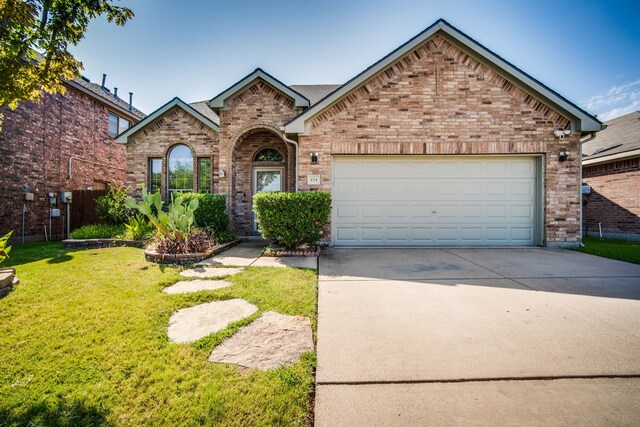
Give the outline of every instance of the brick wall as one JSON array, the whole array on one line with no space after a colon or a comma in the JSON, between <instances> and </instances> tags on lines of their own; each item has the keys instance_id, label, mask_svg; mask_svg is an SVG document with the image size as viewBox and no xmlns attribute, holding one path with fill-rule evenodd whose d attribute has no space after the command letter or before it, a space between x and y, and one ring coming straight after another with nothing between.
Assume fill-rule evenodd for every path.
<instances>
[{"instance_id":1,"label":"brick wall","mask_svg":"<svg viewBox=\"0 0 640 427\"><path fill-rule=\"evenodd\" d=\"M323 176L321 189L331 191L332 154L544 154L545 223L544 236L546 243L576 242L579 238L579 213L580 207L579 184L579 135L572 135L560 141L553 134L553 130L571 125L568 120L459 49L443 37L436 36L388 68L343 99L308 122L309 134L300 136L300 189L318 189L307 187L306 174L319 174ZM571 153L567 162L558 162L558 152L567 150ZM310 164L311 151L319 153L318 165Z\"/></svg>"},{"instance_id":2,"label":"brick wall","mask_svg":"<svg viewBox=\"0 0 640 427\"><path fill-rule=\"evenodd\" d=\"M640 237L640 158L636 158L615 162L583 167L583 182L591 187L591 194L583 196L583 222L584 232L588 234L598 234L599 230L598 224L601 223L603 234L615 237Z\"/></svg>"},{"instance_id":3,"label":"brick wall","mask_svg":"<svg viewBox=\"0 0 640 427\"><path fill-rule=\"evenodd\" d=\"M187 145L191 149L194 156L194 191L196 186L197 168L197 158L207 157L212 158L212 190L215 194L220 192L218 181L218 159L219 155L218 134L213 130L180 108L175 107L134 135L126 146L127 184L131 189L131 194L137 196L140 192L140 184L149 185L148 166L149 158L162 158L162 192L163 198L167 198L167 159L170 149L179 144Z\"/></svg>"},{"instance_id":4,"label":"brick wall","mask_svg":"<svg viewBox=\"0 0 640 427\"><path fill-rule=\"evenodd\" d=\"M2 164L0 179L0 235L14 229L14 238L20 238L23 204L25 207L25 240L40 240L44 238L44 225L49 226L49 213L48 192L70 191L102 186L114 180L124 183L125 148L108 135L108 107L90 97L69 87L65 95L44 95L39 103L24 102L15 110L6 111L0 138L0 157ZM64 229L63 217L51 220L54 237L61 237ZM23 184L28 184L35 195L35 201L24 202ZM72 161L72 180L67 174L70 157L78 158ZM82 160L103 163L110 166L99 166ZM53 207L65 208L59 204Z\"/></svg>"},{"instance_id":5,"label":"brick wall","mask_svg":"<svg viewBox=\"0 0 640 427\"><path fill-rule=\"evenodd\" d=\"M283 191L293 191L294 177L292 164L294 153L290 145L286 144L277 136L270 132L263 132L251 134L237 144L233 156L233 172L234 182L233 186L235 190L231 195L231 211L234 222L234 228L240 235L247 235L253 233L252 207L252 196L255 192L254 183L254 168L258 167L265 168L282 168L283 176ZM284 157L284 162L253 162L255 154L263 148L276 148Z\"/></svg>"},{"instance_id":6,"label":"brick wall","mask_svg":"<svg viewBox=\"0 0 640 427\"><path fill-rule=\"evenodd\" d=\"M248 234L252 232L251 205L253 174L252 156L258 149L270 146L278 149L285 157L286 191L294 190L295 151L280 138L280 127L302 111L294 107L293 101L261 80L256 82L227 101L224 109L218 111L220 118L220 169L225 171L225 178L220 180L220 189L230 194L229 203L232 225L239 234Z\"/></svg>"}]
</instances>

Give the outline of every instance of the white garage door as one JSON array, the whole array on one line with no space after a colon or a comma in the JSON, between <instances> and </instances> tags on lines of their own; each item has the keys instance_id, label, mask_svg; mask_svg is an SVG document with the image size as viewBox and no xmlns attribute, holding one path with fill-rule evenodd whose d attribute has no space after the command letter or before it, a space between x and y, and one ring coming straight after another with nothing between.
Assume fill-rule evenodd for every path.
<instances>
[{"instance_id":1,"label":"white garage door","mask_svg":"<svg viewBox=\"0 0 640 427\"><path fill-rule=\"evenodd\" d=\"M537 243L536 222L538 215L536 200L537 158L532 157L445 156L334 156L333 181L332 237L334 245L391 245L396 246L449 245L532 245Z\"/></svg>"}]
</instances>

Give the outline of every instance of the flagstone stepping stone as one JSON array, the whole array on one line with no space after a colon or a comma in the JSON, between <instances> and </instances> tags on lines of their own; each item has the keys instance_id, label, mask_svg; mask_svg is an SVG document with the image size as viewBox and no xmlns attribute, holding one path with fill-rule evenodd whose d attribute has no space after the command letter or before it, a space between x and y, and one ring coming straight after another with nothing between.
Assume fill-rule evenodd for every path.
<instances>
[{"instance_id":1,"label":"flagstone stepping stone","mask_svg":"<svg viewBox=\"0 0 640 427\"><path fill-rule=\"evenodd\" d=\"M234 283L228 282L230 281L220 280L194 279L196 280L180 281L163 289L164 292L170 294L180 294L191 293L206 290L215 290L230 286Z\"/></svg>"},{"instance_id":2,"label":"flagstone stepping stone","mask_svg":"<svg viewBox=\"0 0 640 427\"><path fill-rule=\"evenodd\" d=\"M314 349L310 320L306 317L284 315L270 311L265 313L249 325L243 327L231 337L225 340L213 350L209 358L210 362L230 363L245 367L266 370L297 362L301 354Z\"/></svg>"},{"instance_id":3,"label":"flagstone stepping stone","mask_svg":"<svg viewBox=\"0 0 640 427\"><path fill-rule=\"evenodd\" d=\"M187 270L180 272L180 276L191 278L213 278L226 276L238 274L244 270L243 268L196 268Z\"/></svg>"},{"instance_id":4,"label":"flagstone stepping stone","mask_svg":"<svg viewBox=\"0 0 640 427\"><path fill-rule=\"evenodd\" d=\"M216 301L202 304L195 306L182 309L173 314L169 320L168 335L171 342L178 343L189 343L226 328L232 322L238 321L255 313L258 309L256 306L242 299L230 299L232 300Z\"/></svg>"}]
</instances>

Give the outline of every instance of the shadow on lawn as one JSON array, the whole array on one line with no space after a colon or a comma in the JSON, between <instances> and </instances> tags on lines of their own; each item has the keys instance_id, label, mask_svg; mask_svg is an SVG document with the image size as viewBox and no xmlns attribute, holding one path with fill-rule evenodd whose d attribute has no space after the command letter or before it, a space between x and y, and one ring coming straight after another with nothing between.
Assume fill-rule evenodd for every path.
<instances>
[{"instance_id":1,"label":"shadow on lawn","mask_svg":"<svg viewBox=\"0 0 640 427\"><path fill-rule=\"evenodd\" d=\"M3 262L2 267L12 267L45 259L49 259L47 262L51 264L55 264L69 261L73 258L71 254L78 250L72 249L64 248L60 242L37 242L39 243L13 244L8 258Z\"/></svg>"},{"instance_id":2,"label":"shadow on lawn","mask_svg":"<svg viewBox=\"0 0 640 427\"><path fill-rule=\"evenodd\" d=\"M60 402L56 405L47 404L47 402L43 402L35 403L24 412L17 414L9 408L0 407L0 426L10 425L23 426L58 426L62 427L81 426L110 426L114 425L106 419L109 411L104 408L84 405L84 402L79 402Z\"/></svg>"}]
</instances>

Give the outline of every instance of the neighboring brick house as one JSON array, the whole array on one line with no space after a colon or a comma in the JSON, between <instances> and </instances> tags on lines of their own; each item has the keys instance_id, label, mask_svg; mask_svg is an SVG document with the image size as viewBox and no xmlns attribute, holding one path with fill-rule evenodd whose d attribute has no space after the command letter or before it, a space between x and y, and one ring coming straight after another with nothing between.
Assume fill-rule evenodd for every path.
<instances>
[{"instance_id":1,"label":"neighboring brick house","mask_svg":"<svg viewBox=\"0 0 640 427\"><path fill-rule=\"evenodd\" d=\"M66 210L60 199L60 192L104 188L112 181L125 182L125 148L115 143L115 136L143 118L144 114L110 92L104 85L92 83L85 77L65 82L66 94L43 94L40 103L23 102L14 110L5 111L0 138L0 157L2 164L2 173L0 177L0 235L14 230L13 240L21 241L24 210L24 231L25 241L44 240L45 225L52 238L61 238L66 232ZM60 209L60 217L50 218L50 208ZM50 203L49 192L56 195L55 203ZM33 193L33 200L25 200L25 193Z\"/></svg>"},{"instance_id":2,"label":"neighboring brick house","mask_svg":"<svg viewBox=\"0 0 640 427\"><path fill-rule=\"evenodd\" d=\"M583 195L583 225L585 234L597 236L602 232L602 236L636 240L640 240L640 112L636 111L605 122L607 128L583 144L583 183L589 186L589 193Z\"/></svg>"},{"instance_id":3,"label":"neighboring brick house","mask_svg":"<svg viewBox=\"0 0 640 427\"><path fill-rule=\"evenodd\" d=\"M242 235L256 233L251 211L252 195L260 191L326 190L332 193L331 227L324 238L336 245L578 245L580 238L580 137L602 129L599 121L441 19L343 85L287 86L259 68L208 102L189 105L176 98L118 137L117 141L127 145L127 183L134 188L145 182L164 194L183 188L227 193L233 229Z\"/></svg>"}]
</instances>

